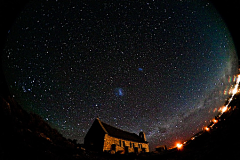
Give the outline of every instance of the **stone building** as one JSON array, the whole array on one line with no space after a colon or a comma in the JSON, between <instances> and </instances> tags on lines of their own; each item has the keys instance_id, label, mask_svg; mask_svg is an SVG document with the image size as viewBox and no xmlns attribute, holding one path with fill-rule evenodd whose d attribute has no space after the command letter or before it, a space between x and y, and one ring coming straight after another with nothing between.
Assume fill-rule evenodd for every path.
<instances>
[{"instance_id":1,"label":"stone building","mask_svg":"<svg viewBox=\"0 0 240 160\"><path fill-rule=\"evenodd\" d=\"M142 132L139 133L139 135L132 133L127 132L120 129L118 129L103 122L102 122L97 118L94 122L86 135L84 139L84 144L86 148L87 149L101 152L122 153L120 154L134 153L149 152L149 144L146 140L145 134Z\"/></svg>"}]
</instances>

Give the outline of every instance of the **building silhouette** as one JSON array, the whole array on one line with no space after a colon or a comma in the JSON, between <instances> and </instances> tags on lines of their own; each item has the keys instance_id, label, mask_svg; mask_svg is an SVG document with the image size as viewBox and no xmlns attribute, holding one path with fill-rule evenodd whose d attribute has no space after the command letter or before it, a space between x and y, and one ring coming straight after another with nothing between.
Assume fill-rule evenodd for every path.
<instances>
[{"instance_id":1,"label":"building silhouette","mask_svg":"<svg viewBox=\"0 0 240 160\"><path fill-rule=\"evenodd\" d=\"M140 132L139 135L125 131L122 130L109 125L105 123L100 121L98 117L94 122L86 135L84 139L84 144L85 148L91 150L100 152L121 153L119 154L136 153L149 152L149 144L146 140L146 136L145 136L144 132Z\"/></svg>"}]
</instances>

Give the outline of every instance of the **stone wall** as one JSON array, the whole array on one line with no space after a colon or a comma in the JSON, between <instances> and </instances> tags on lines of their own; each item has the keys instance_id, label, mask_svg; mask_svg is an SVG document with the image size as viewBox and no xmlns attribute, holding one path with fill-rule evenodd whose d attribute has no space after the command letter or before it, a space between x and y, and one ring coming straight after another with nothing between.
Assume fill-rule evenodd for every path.
<instances>
[{"instance_id":1,"label":"stone wall","mask_svg":"<svg viewBox=\"0 0 240 160\"><path fill-rule=\"evenodd\" d=\"M126 150L128 150L128 153L132 153L136 151L139 153L143 152L145 147L145 152L149 152L149 144L147 143L142 143L130 141L113 137L112 137L107 134L105 134L104 141L103 152L107 151L107 152L115 149L115 152L118 152L122 154L126 153Z\"/></svg>"}]
</instances>

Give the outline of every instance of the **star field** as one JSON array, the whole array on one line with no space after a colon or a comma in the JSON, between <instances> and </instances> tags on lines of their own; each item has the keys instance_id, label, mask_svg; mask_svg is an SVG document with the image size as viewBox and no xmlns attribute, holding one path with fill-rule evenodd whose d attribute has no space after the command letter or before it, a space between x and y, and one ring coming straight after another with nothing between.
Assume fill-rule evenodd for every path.
<instances>
[{"instance_id":1,"label":"star field","mask_svg":"<svg viewBox=\"0 0 240 160\"><path fill-rule=\"evenodd\" d=\"M64 136L75 139L82 143L85 135L96 117L107 123L127 131L137 133L144 130L151 147L166 144L170 146L177 140L182 140L194 134L201 129L204 124L215 115L214 109L223 105L229 89L234 82L234 76L237 72L237 58L231 37L225 25L210 3L203 1L199 2L185 1L100 1L81 2L75 1L46 1L29 3L19 16L9 33L8 41L5 48L4 63L5 74L12 93L22 106L28 110L39 114L51 125L59 130Z\"/></svg>"}]
</instances>

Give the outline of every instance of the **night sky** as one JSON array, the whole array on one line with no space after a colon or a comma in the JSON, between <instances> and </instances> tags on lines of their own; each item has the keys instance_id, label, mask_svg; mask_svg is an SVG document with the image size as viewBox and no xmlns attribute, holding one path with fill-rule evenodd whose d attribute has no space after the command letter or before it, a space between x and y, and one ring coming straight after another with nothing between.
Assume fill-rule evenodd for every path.
<instances>
[{"instance_id":1,"label":"night sky","mask_svg":"<svg viewBox=\"0 0 240 160\"><path fill-rule=\"evenodd\" d=\"M21 13L12 27L8 32L8 38L3 57L3 67L10 90L17 101L27 110L39 114L52 126L57 129L67 138L76 139L81 143L95 118L99 117L102 121L119 128L134 133L145 132L151 148L160 145L172 146L177 141L186 140L199 131L218 113L218 109L224 104L225 98L229 97L229 91L235 79L238 69L238 60L231 36L223 21L211 4L205 1L170 0L134 1L91 1L82 2L75 0L69 1L47 1L29 3Z\"/></svg>"}]
</instances>

